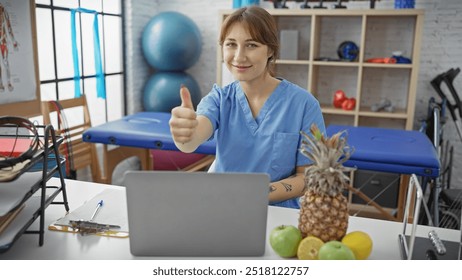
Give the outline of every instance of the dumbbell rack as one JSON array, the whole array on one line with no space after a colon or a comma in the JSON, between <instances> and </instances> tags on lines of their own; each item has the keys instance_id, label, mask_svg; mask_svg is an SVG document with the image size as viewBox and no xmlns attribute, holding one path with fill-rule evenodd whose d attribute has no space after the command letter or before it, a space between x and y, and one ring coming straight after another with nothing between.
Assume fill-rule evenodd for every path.
<instances>
[{"instance_id":1,"label":"dumbbell rack","mask_svg":"<svg viewBox=\"0 0 462 280\"><path fill-rule=\"evenodd\" d=\"M59 145L63 142L63 138L55 135L55 131L51 125L36 125L39 131L43 130L43 134L39 133L39 137L43 142L43 148L39 150L13 179L6 182L0 182L0 210L3 210L0 216L6 216L17 212L17 214L5 228L0 233L0 253L4 253L12 247L16 240L24 234L39 234L39 246L42 246L44 242L45 218L45 209L51 204L63 204L67 213L69 211L63 171L61 167L65 160L60 158L58 149ZM59 186L47 186L47 182L57 171L59 174L60 182ZM30 230L29 228L40 216L38 230ZM29 172L38 164L43 164L42 170L37 172ZM49 167L48 163L50 156L54 156L55 163ZM62 201L54 202L55 198L62 192ZM22 138L33 137L28 135L16 135ZM10 135L0 135L1 136L12 136Z\"/></svg>"}]
</instances>

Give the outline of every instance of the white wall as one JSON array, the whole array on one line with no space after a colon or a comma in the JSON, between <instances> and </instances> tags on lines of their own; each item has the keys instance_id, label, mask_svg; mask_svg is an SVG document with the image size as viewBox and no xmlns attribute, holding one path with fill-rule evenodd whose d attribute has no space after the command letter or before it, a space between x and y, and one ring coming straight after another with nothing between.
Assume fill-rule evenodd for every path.
<instances>
[{"instance_id":1,"label":"white wall","mask_svg":"<svg viewBox=\"0 0 462 280\"><path fill-rule=\"evenodd\" d=\"M195 1L173 0L166 1L154 0L131 0L124 1L126 10L127 58L127 79L128 109L129 113L141 111L142 89L152 70L147 65L142 56L140 44L142 29L152 16L162 11L171 10L176 10L185 14L192 18L197 24L202 33L203 41L203 47L200 59L188 72L193 76L200 85L202 94L208 93L216 78L216 51L218 31L218 10L232 8L232 0ZM416 8L425 10L425 19L421 51L420 69L417 94L415 122L417 128L420 119L426 116L428 98L432 96L437 96L428 82L438 74L447 70L452 67L462 67L462 0L416 0ZM452 119L449 119L446 128L445 135L455 146L455 167L462 167L462 141L456 134ZM346 5L351 9L369 9L369 1L359 2L350 0ZM376 9L392 9L394 0L382 0L376 3ZM462 175L454 168L453 177L453 185L462 187ZM455 81L455 86L462 96L462 73ZM261 1L261 5L271 6L270 2ZM295 2L288 2L289 5L295 5Z\"/></svg>"}]
</instances>

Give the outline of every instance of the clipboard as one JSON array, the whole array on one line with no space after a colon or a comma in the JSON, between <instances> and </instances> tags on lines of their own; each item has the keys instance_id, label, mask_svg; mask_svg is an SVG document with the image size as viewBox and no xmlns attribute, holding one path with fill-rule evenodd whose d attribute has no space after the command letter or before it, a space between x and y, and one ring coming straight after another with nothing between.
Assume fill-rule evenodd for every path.
<instances>
[{"instance_id":1,"label":"clipboard","mask_svg":"<svg viewBox=\"0 0 462 280\"><path fill-rule=\"evenodd\" d=\"M79 231L71 226L70 221L73 220L89 220L99 201L103 200L104 204L93 221L97 223L106 224L119 225L120 229L96 233L95 235L102 236L122 238L126 238L129 236L128 225L127 204L126 206L125 189L106 189L88 201L78 208L59 219L48 226L48 229L54 231L58 231L70 233L79 233Z\"/></svg>"}]
</instances>

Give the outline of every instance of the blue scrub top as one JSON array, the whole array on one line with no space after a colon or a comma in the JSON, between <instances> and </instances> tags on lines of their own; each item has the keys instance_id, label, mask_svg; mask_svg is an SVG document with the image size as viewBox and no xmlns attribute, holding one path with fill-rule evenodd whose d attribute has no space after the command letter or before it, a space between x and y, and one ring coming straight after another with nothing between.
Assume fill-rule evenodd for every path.
<instances>
[{"instance_id":1,"label":"blue scrub top","mask_svg":"<svg viewBox=\"0 0 462 280\"><path fill-rule=\"evenodd\" d=\"M293 175L296 167L310 164L310 160L299 151L302 139L300 131L309 132L311 126L314 122L320 129L325 134L325 126L319 103L310 93L298 86L286 80L282 80L278 86L264 104L256 118L254 119L245 95L238 80L222 88L215 84L210 93L203 98L197 108L197 114L206 116L211 122L215 133L212 137L216 138L217 146L214 172L232 172L267 173L270 177L271 182L279 181ZM298 198L271 204L286 207L299 208Z\"/></svg>"}]
</instances>

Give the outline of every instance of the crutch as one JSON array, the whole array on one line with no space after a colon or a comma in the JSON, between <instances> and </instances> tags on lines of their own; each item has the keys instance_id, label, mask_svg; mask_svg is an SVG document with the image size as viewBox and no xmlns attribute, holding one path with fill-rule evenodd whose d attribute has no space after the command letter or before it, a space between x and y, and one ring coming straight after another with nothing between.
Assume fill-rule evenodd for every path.
<instances>
[{"instance_id":1,"label":"crutch","mask_svg":"<svg viewBox=\"0 0 462 280\"><path fill-rule=\"evenodd\" d=\"M443 80L451 93L455 103L453 107L458 110L459 116L459 118L455 118L453 115L453 119L455 123L459 136L462 142L462 127L460 121L462 118L462 103L456 90L453 85L453 81L455 78L460 72L460 68L452 68L443 76Z\"/></svg>"},{"instance_id":2,"label":"crutch","mask_svg":"<svg viewBox=\"0 0 462 280\"><path fill-rule=\"evenodd\" d=\"M453 86L452 87L452 82L455 77L460 72L460 68L454 69L452 68L447 71L436 76L430 83L442 100L446 102L446 106L450 112L451 116L454 121L458 135L462 141L462 128L459 122L459 120L456 114L456 109L459 109L459 114L462 119L462 105L458 96ZM454 98L456 104L454 104L448 99L446 95L441 88L441 84L444 80L453 95L457 96L457 98ZM455 91L451 91L451 87L453 90Z\"/></svg>"}]
</instances>

